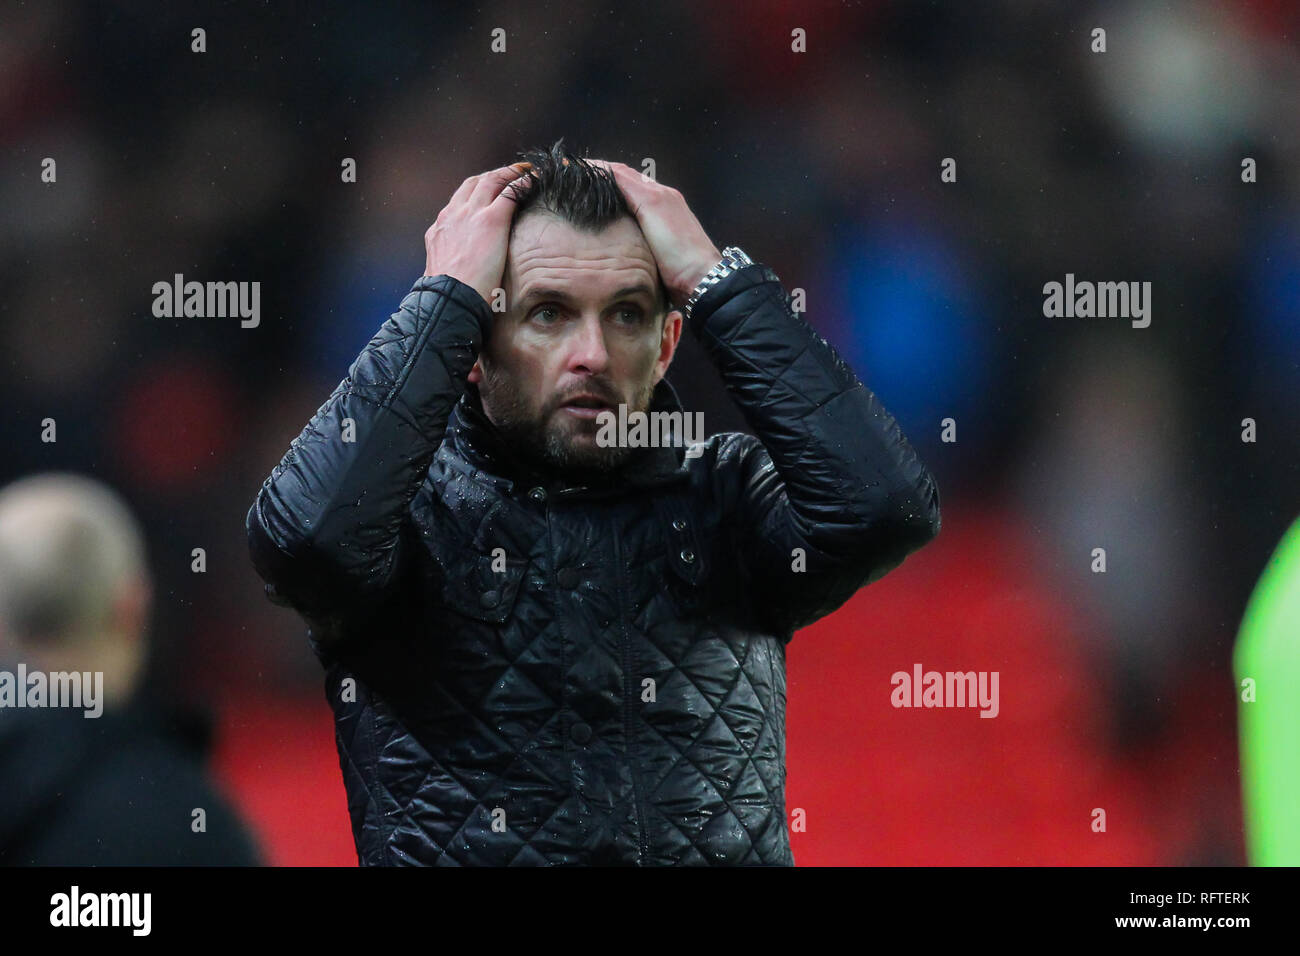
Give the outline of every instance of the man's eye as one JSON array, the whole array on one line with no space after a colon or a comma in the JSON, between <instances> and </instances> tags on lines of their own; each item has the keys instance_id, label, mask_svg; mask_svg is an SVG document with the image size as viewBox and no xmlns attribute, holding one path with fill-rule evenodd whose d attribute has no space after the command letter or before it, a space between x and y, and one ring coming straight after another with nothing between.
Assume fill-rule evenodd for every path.
<instances>
[{"instance_id":1,"label":"man's eye","mask_svg":"<svg viewBox=\"0 0 1300 956\"><path fill-rule=\"evenodd\" d=\"M552 324L559 315L558 310L553 307L540 307L534 311L532 317L543 324Z\"/></svg>"},{"instance_id":2,"label":"man's eye","mask_svg":"<svg viewBox=\"0 0 1300 956\"><path fill-rule=\"evenodd\" d=\"M634 308L626 308L619 311L620 320L627 324L637 324L641 321L642 315L641 310Z\"/></svg>"}]
</instances>

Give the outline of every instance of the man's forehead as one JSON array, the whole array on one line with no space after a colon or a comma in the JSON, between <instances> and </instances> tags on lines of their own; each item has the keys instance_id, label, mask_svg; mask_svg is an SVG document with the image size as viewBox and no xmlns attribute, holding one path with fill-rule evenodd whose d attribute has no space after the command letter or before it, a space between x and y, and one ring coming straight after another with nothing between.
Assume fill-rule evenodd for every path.
<instances>
[{"instance_id":1,"label":"man's forehead","mask_svg":"<svg viewBox=\"0 0 1300 956\"><path fill-rule=\"evenodd\" d=\"M507 271L520 286L536 278L562 279L581 271L584 281L600 279L619 284L639 276L658 281L657 264L634 218L624 217L597 233L577 229L571 224L550 214L531 214L518 223L509 245Z\"/></svg>"}]
</instances>

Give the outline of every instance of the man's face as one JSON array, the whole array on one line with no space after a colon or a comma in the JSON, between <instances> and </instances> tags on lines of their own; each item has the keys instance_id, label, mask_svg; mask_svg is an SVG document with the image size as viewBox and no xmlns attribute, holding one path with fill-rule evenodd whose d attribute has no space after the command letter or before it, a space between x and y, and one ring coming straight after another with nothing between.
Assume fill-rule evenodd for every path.
<instances>
[{"instance_id":1,"label":"man's face","mask_svg":"<svg viewBox=\"0 0 1300 956\"><path fill-rule=\"evenodd\" d=\"M508 253L504 284L509 310L495 317L491 335L468 378L478 385L485 412L515 449L564 472L606 471L622 464L631 449L597 445L598 413L626 404L628 411L647 411L654 388L668 368L681 333L682 316L674 310L660 323L658 267L634 218L624 217L597 234L582 232L547 211L531 211L516 222Z\"/></svg>"}]
</instances>

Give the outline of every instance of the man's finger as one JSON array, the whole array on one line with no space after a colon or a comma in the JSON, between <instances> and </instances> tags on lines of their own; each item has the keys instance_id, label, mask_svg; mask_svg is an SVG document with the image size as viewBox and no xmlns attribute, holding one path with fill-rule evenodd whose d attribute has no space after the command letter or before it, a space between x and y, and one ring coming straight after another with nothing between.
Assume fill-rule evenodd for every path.
<instances>
[{"instance_id":1,"label":"man's finger","mask_svg":"<svg viewBox=\"0 0 1300 956\"><path fill-rule=\"evenodd\" d=\"M605 163L606 167L612 174L625 193L628 186L639 187L643 184L642 173L622 163Z\"/></svg>"},{"instance_id":2,"label":"man's finger","mask_svg":"<svg viewBox=\"0 0 1300 956\"><path fill-rule=\"evenodd\" d=\"M488 205L495 200L509 183L521 178L521 172L525 172L531 168L530 164L520 162L482 174L469 199L470 203L476 205Z\"/></svg>"},{"instance_id":3,"label":"man's finger","mask_svg":"<svg viewBox=\"0 0 1300 956\"><path fill-rule=\"evenodd\" d=\"M641 175L639 171L625 164L611 161L603 163L615 176L624 179L634 178L639 181Z\"/></svg>"},{"instance_id":4,"label":"man's finger","mask_svg":"<svg viewBox=\"0 0 1300 956\"><path fill-rule=\"evenodd\" d=\"M451 206L466 201L471 194L477 183L479 176L472 176L465 179L456 189L446 205Z\"/></svg>"},{"instance_id":5,"label":"man's finger","mask_svg":"<svg viewBox=\"0 0 1300 956\"><path fill-rule=\"evenodd\" d=\"M642 181L640 173L625 164L605 161L601 161L597 163L610 172L619 186L625 192L629 184L640 185Z\"/></svg>"},{"instance_id":6,"label":"man's finger","mask_svg":"<svg viewBox=\"0 0 1300 956\"><path fill-rule=\"evenodd\" d=\"M491 206L493 208L500 204L507 206L518 201L515 195L516 190L510 187L516 186L521 190L526 190L530 181L526 175L513 180L505 185L495 199L492 201Z\"/></svg>"},{"instance_id":7,"label":"man's finger","mask_svg":"<svg viewBox=\"0 0 1300 956\"><path fill-rule=\"evenodd\" d=\"M627 202L634 217L639 217L639 210L642 204L641 188L642 184L641 175L635 170L623 164L599 162L608 169L614 177L615 181Z\"/></svg>"}]
</instances>

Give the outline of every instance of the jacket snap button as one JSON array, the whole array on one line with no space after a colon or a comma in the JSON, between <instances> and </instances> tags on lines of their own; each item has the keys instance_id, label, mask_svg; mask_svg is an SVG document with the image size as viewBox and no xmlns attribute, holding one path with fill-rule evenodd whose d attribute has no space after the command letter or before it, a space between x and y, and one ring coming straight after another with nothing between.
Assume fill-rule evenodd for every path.
<instances>
[{"instance_id":1,"label":"jacket snap button","mask_svg":"<svg viewBox=\"0 0 1300 956\"><path fill-rule=\"evenodd\" d=\"M690 564L694 562L696 558L694 551L690 549L683 549L680 553L680 557L683 562Z\"/></svg>"},{"instance_id":2,"label":"jacket snap button","mask_svg":"<svg viewBox=\"0 0 1300 956\"><path fill-rule=\"evenodd\" d=\"M579 744L585 744L591 739L592 731L589 725L583 722L577 722L571 726L571 736L574 741Z\"/></svg>"},{"instance_id":3,"label":"jacket snap button","mask_svg":"<svg viewBox=\"0 0 1300 956\"><path fill-rule=\"evenodd\" d=\"M572 568L566 568L559 569L557 576L557 580L560 586L566 589L572 589L578 584L578 573Z\"/></svg>"},{"instance_id":4,"label":"jacket snap button","mask_svg":"<svg viewBox=\"0 0 1300 956\"><path fill-rule=\"evenodd\" d=\"M684 520L679 518L680 519L673 519L672 526L675 531L681 532L686 530L687 524Z\"/></svg>"},{"instance_id":5,"label":"jacket snap button","mask_svg":"<svg viewBox=\"0 0 1300 956\"><path fill-rule=\"evenodd\" d=\"M496 606L500 600L500 593L496 590L489 590L482 593L480 597L480 604L485 608L490 608Z\"/></svg>"},{"instance_id":6,"label":"jacket snap button","mask_svg":"<svg viewBox=\"0 0 1300 956\"><path fill-rule=\"evenodd\" d=\"M529 496L532 500L540 502L544 501L547 495L545 489L539 486L532 488L529 492Z\"/></svg>"}]
</instances>

